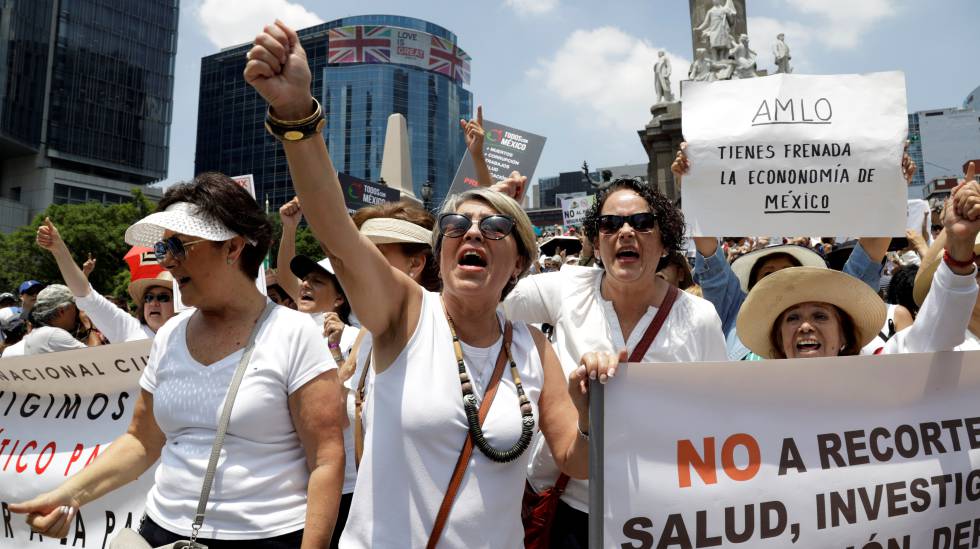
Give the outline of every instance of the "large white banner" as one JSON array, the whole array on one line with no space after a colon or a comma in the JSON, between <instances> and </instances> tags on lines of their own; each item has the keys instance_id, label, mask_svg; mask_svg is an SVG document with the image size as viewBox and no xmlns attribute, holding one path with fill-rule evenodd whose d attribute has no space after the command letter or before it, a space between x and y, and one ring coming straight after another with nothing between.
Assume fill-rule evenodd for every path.
<instances>
[{"instance_id":1,"label":"large white banner","mask_svg":"<svg viewBox=\"0 0 980 549\"><path fill-rule=\"evenodd\" d=\"M785 75L717 82L683 82L683 131L692 168L682 183L682 207L695 236L726 236L738 234L801 234L831 236L844 232L860 236L904 236L907 188L900 166L908 131L905 80L900 71L865 75L811 76Z\"/></svg>"},{"instance_id":2,"label":"large white banner","mask_svg":"<svg viewBox=\"0 0 980 549\"><path fill-rule=\"evenodd\" d=\"M80 350L34 356L0 359L0 518L0 548L71 547L104 548L113 535L125 527L136 527L142 515L146 494L152 484L155 467L134 482L83 507L74 519L65 543L31 533L22 516L11 513L7 504L23 501L54 488L85 467L128 427L139 391L138 379L147 362L151 340L146 340Z\"/></svg>"},{"instance_id":3,"label":"large white banner","mask_svg":"<svg viewBox=\"0 0 980 549\"><path fill-rule=\"evenodd\" d=\"M761 548L863 548L946 549L980 546L980 352L728 363L627 365L605 388L603 547L642 548L744 547Z\"/></svg>"}]
</instances>

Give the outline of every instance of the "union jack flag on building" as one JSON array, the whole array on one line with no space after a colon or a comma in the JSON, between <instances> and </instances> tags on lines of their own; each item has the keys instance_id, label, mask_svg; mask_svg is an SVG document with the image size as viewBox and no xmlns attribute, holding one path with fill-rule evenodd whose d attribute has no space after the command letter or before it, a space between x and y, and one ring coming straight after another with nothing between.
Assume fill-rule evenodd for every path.
<instances>
[{"instance_id":1,"label":"union jack flag on building","mask_svg":"<svg viewBox=\"0 0 980 549\"><path fill-rule=\"evenodd\" d=\"M457 82L470 83L470 64L471 58L461 49L450 41L436 36L431 36L431 43L429 59L429 70L444 74Z\"/></svg>"},{"instance_id":2,"label":"union jack flag on building","mask_svg":"<svg viewBox=\"0 0 980 549\"><path fill-rule=\"evenodd\" d=\"M391 41L391 28L384 26L363 26L359 25L330 29L328 33L328 63L335 64L360 63L390 63Z\"/></svg>"}]
</instances>

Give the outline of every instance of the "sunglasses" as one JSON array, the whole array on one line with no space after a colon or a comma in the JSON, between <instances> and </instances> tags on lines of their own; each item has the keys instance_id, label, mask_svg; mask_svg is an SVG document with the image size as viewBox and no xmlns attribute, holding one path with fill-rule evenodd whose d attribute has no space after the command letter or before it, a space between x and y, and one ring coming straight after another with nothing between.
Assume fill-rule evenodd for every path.
<instances>
[{"instance_id":1,"label":"sunglasses","mask_svg":"<svg viewBox=\"0 0 980 549\"><path fill-rule=\"evenodd\" d=\"M637 232L650 232L656 227L657 217L655 213L651 212L643 212L626 216L614 215L599 215L597 222L597 229L599 233L606 234L613 234L619 231L627 222L633 230Z\"/></svg>"},{"instance_id":2,"label":"sunglasses","mask_svg":"<svg viewBox=\"0 0 980 549\"><path fill-rule=\"evenodd\" d=\"M207 239L201 239L190 241L181 241L176 235L171 237L157 242L153 245L154 254L158 263L164 263L168 253L175 259L182 262L186 257L187 248L200 243L208 241Z\"/></svg>"},{"instance_id":3,"label":"sunglasses","mask_svg":"<svg viewBox=\"0 0 980 549\"><path fill-rule=\"evenodd\" d=\"M511 233L517 223L508 216L498 214L482 218L478 223L478 227L482 236L490 240L501 240ZM460 238L472 227L473 221L464 215L455 213L445 213L440 216L439 223L440 229L445 237L454 238Z\"/></svg>"},{"instance_id":4,"label":"sunglasses","mask_svg":"<svg viewBox=\"0 0 980 549\"><path fill-rule=\"evenodd\" d=\"M142 301L146 304L150 304L155 301L162 304L171 302L172 298L169 294L155 294L145 293Z\"/></svg>"}]
</instances>

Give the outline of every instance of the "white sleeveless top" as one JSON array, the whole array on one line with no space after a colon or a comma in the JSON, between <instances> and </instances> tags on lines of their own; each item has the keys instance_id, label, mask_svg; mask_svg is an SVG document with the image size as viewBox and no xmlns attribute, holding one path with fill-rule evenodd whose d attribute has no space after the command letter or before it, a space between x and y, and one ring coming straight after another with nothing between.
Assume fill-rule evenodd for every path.
<instances>
[{"instance_id":1,"label":"white sleeveless top","mask_svg":"<svg viewBox=\"0 0 980 549\"><path fill-rule=\"evenodd\" d=\"M438 294L423 290L423 304L417 328L405 348L388 369L374 376L373 386L365 406L365 445L349 517L340 542L342 548L394 548L425 547L468 431L452 338ZM529 450L510 463L495 463L475 448L440 539L439 547L522 548L524 535L520 514ZM520 437L522 421L517 394L508 366L501 378L495 398L484 423L484 435L496 449L509 449ZM514 322L511 350L526 394L531 401L537 432L539 419L538 404L544 374L535 343L525 323ZM478 397L482 397L500 349L500 340L491 349L464 348L464 358Z\"/></svg>"}]
</instances>

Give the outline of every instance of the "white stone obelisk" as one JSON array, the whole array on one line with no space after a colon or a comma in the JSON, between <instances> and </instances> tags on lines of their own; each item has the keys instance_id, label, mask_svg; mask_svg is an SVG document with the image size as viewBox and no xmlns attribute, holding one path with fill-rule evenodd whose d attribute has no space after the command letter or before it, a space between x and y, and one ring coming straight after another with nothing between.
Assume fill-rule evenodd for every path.
<instances>
[{"instance_id":1,"label":"white stone obelisk","mask_svg":"<svg viewBox=\"0 0 980 549\"><path fill-rule=\"evenodd\" d=\"M414 193L412 175L410 147L407 129L407 121L402 114L396 113L390 115L388 119L381 170L381 176L389 187L400 189L402 198L408 198L421 203Z\"/></svg>"}]
</instances>

